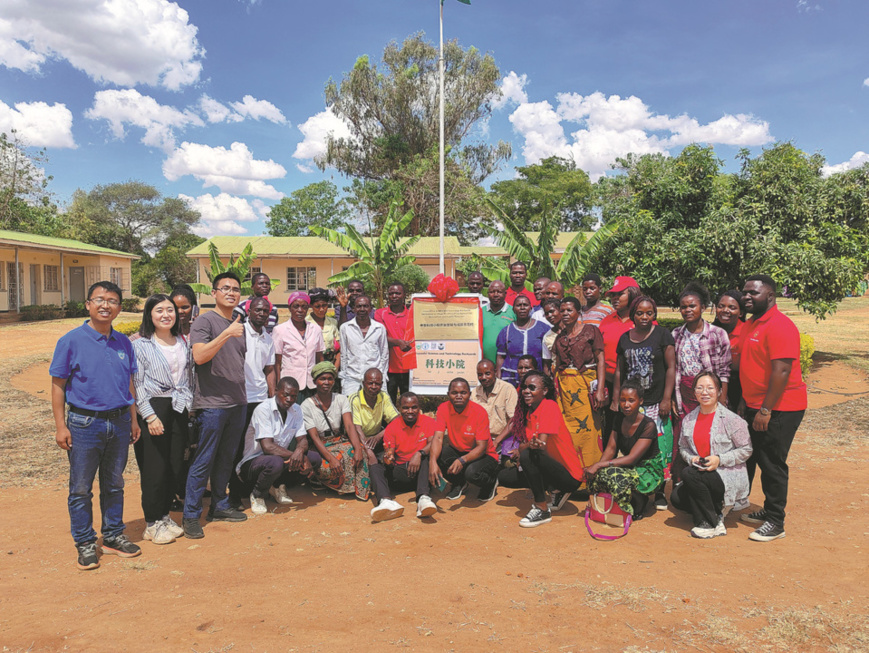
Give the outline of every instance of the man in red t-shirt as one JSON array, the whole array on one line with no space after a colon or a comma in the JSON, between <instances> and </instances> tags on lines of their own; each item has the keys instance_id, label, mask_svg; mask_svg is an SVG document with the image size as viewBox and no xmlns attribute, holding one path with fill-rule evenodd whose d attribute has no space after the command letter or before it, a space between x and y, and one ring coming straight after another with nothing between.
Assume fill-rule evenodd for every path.
<instances>
[{"instance_id":1,"label":"man in red t-shirt","mask_svg":"<svg viewBox=\"0 0 869 653\"><path fill-rule=\"evenodd\" d=\"M429 464L432 441L437 425L436 420L421 413L417 395L412 392L405 392L399 399L398 408L401 419L393 419L385 429L383 439L384 450L383 465L374 465L370 467L372 485L376 496L394 499L391 489L396 488L405 491L415 488L417 501L417 517L429 517L437 512L437 506L430 497Z\"/></svg>"},{"instance_id":2,"label":"man in red t-shirt","mask_svg":"<svg viewBox=\"0 0 869 653\"><path fill-rule=\"evenodd\" d=\"M785 536L784 525L788 486L787 455L807 407L807 390L802 378L800 363L800 335L793 321L780 312L776 305L776 283L768 275L755 275L747 278L743 289L745 310L753 316L743 326L739 374L742 388L744 410L754 451L747 464L750 483L758 466L765 499L763 510L741 515L744 522L760 524L749 536L751 540L766 542Z\"/></svg>"},{"instance_id":3,"label":"man in red t-shirt","mask_svg":"<svg viewBox=\"0 0 869 653\"><path fill-rule=\"evenodd\" d=\"M523 295L527 297L531 303L532 308L538 305L539 301L533 292L529 291L525 286L527 275L527 265L521 261L514 261L509 268L509 275L511 284L506 293L506 303L512 306L517 295Z\"/></svg>"},{"instance_id":4,"label":"man in red t-shirt","mask_svg":"<svg viewBox=\"0 0 869 653\"><path fill-rule=\"evenodd\" d=\"M439 406L436 416L436 430L431 448L431 457L438 463L430 466L430 482L434 485L440 485L441 478L445 478L452 484L446 499L459 500L470 482L480 487L479 500L488 501L495 497L497 486L498 459L490 432L488 414L482 406L470 401L471 393L468 381L460 377L452 380L448 388L448 400ZM444 442L445 432L448 438Z\"/></svg>"},{"instance_id":5,"label":"man in red t-shirt","mask_svg":"<svg viewBox=\"0 0 869 653\"><path fill-rule=\"evenodd\" d=\"M388 306L377 310L374 315L374 319L383 324L386 329L389 348L389 358L387 388L387 393L393 402L397 401L397 397L409 390L409 369L404 362L403 353L413 348L413 341L405 340L407 332L409 312L406 306L406 291L404 285L400 282L394 282L387 288L387 298Z\"/></svg>"}]
</instances>

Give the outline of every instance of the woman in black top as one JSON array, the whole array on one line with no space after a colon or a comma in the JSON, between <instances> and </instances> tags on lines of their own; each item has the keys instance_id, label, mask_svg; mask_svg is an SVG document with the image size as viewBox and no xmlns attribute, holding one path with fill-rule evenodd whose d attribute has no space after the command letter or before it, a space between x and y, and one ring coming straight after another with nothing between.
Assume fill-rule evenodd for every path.
<instances>
[{"instance_id":1,"label":"woman in black top","mask_svg":"<svg viewBox=\"0 0 869 653\"><path fill-rule=\"evenodd\" d=\"M634 516L634 520L641 519L648 501L648 495L655 491L663 482L663 462L658 446L658 430L654 421L640 412L643 401L644 391L641 383L632 379L621 385L618 403L620 412L617 417L607 446L599 462L586 468L586 474L589 478L589 491L593 493L609 492L622 510Z\"/></svg>"}]
</instances>

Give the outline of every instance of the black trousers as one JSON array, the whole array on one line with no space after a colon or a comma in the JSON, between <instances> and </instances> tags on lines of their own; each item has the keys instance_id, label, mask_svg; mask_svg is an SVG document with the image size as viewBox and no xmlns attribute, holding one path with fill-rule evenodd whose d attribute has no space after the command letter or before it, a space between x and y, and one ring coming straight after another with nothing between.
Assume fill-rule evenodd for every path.
<instances>
[{"instance_id":1,"label":"black trousers","mask_svg":"<svg viewBox=\"0 0 869 653\"><path fill-rule=\"evenodd\" d=\"M421 459L420 467L416 476L411 476L407 470L407 463L398 464L389 466L378 463L369 465L369 473L373 492L377 501L384 499L394 499L393 489L400 491L415 490L417 500L421 496L430 494L429 471L430 458L426 456Z\"/></svg>"},{"instance_id":2,"label":"black trousers","mask_svg":"<svg viewBox=\"0 0 869 653\"><path fill-rule=\"evenodd\" d=\"M756 469L760 468L762 488L765 496L764 508L768 520L780 526L784 525L789 479L789 469L787 463L788 453L804 415L805 411L772 411L767 431L762 432L754 430L752 426L757 410L747 409L745 417L748 423L753 452L746 464L750 484L753 481Z\"/></svg>"},{"instance_id":3,"label":"black trousers","mask_svg":"<svg viewBox=\"0 0 869 653\"><path fill-rule=\"evenodd\" d=\"M269 488L284 484L288 486L299 484L303 477L301 473L289 471L283 458L279 456L263 454L245 462L239 470L239 475L233 474L241 492L245 494L250 493L259 498L267 496ZM309 452L308 457L312 464L315 462Z\"/></svg>"},{"instance_id":4,"label":"black trousers","mask_svg":"<svg viewBox=\"0 0 869 653\"><path fill-rule=\"evenodd\" d=\"M714 527L718 522L723 505L725 487L720 475L717 471L706 471L698 469L692 465L687 465L683 470L681 475L682 485L679 491L679 498L684 509L691 513L694 525L699 527L702 522Z\"/></svg>"},{"instance_id":5,"label":"black trousers","mask_svg":"<svg viewBox=\"0 0 869 653\"><path fill-rule=\"evenodd\" d=\"M243 456L246 443L246 436L248 428L252 419L253 412L262 402L247 403L247 409L244 427L239 444L234 457L231 469L235 470ZM239 476L234 472L230 475L229 486L229 495L232 500L238 500L247 494Z\"/></svg>"},{"instance_id":6,"label":"black trousers","mask_svg":"<svg viewBox=\"0 0 869 653\"><path fill-rule=\"evenodd\" d=\"M462 485L466 481L477 486L484 486L494 481L498 472L498 464L496 460L487 454L469 464L457 475L448 474L447 471L456 460L467 453L458 451L449 443L445 442L437 462L445 478L453 485Z\"/></svg>"},{"instance_id":7,"label":"black trousers","mask_svg":"<svg viewBox=\"0 0 869 653\"><path fill-rule=\"evenodd\" d=\"M546 501L546 488L553 488L558 491L571 493L577 490L581 484L581 480L575 479L563 465L548 455L544 451L527 448L520 452L520 464L522 468L522 473L533 494L535 503L542 503Z\"/></svg>"},{"instance_id":8,"label":"black trousers","mask_svg":"<svg viewBox=\"0 0 869 653\"><path fill-rule=\"evenodd\" d=\"M133 445L140 473L141 501L146 522L154 522L168 514L176 492L176 476L183 473L184 465L184 449L187 443L188 419L187 411L180 413L174 412L170 397L157 397L150 400L151 406L164 428L164 434L152 437L143 418L139 415L139 423L141 430L141 438Z\"/></svg>"},{"instance_id":9,"label":"black trousers","mask_svg":"<svg viewBox=\"0 0 869 653\"><path fill-rule=\"evenodd\" d=\"M395 373L389 372L387 382L387 392L390 398L397 406L398 398L401 394L409 391L409 372L401 373Z\"/></svg>"},{"instance_id":10,"label":"black trousers","mask_svg":"<svg viewBox=\"0 0 869 653\"><path fill-rule=\"evenodd\" d=\"M517 464L509 464L510 457L501 455L498 472L498 482L501 487L513 489L519 489L528 488L528 483Z\"/></svg>"}]
</instances>

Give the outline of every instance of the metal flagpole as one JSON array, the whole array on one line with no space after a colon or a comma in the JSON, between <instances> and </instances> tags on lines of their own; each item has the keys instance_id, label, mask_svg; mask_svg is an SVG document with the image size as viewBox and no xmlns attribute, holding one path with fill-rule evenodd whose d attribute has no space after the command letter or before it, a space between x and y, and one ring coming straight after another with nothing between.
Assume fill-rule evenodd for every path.
<instances>
[{"instance_id":1,"label":"metal flagpole","mask_svg":"<svg viewBox=\"0 0 869 653\"><path fill-rule=\"evenodd\" d=\"M439 62L440 105L439 110L439 162L440 166L439 187L439 270L441 274L445 274L444 253L444 158L445 154L444 135L444 108L445 104L444 91L444 56L443 33L443 0L440 0L440 39Z\"/></svg>"}]
</instances>

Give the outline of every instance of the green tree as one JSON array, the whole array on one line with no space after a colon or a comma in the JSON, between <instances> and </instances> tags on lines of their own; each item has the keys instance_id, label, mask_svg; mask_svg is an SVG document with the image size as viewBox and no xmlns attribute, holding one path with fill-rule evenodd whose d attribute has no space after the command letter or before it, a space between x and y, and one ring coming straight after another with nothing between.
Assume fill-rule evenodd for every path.
<instances>
[{"instance_id":1,"label":"green tree","mask_svg":"<svg viewBox=\"0 0 869 653\"><path fill-rule=\"evenodd\" d=\"M618 229L618 222L613 222L601 227L589 238L584 232L577 233L566 247L560 259L556 262L552 259L559 230L558 225L561 212L549 208L548 201L544 201L540 217L540 231L537 235L537 241L530 237L500 207L490 200L503 229L492 229L491 233L497 244L506 250L511 257L527 264L529 274L525 285L531 290L534 278L545 277L558 280L568 287L574 286L588 270L591 260ZM492 280L497 279L509 284L509 263L506 259L491 257L483 262L481 270L486 277Z\"/></svg>"},{"instance_id":2,"label":"green tree","mask_svg":"<svg viewBox=\"0 0 869 653\"><path fill-rule=\"evenodd\" d=\"M330 277L327 282L331 285L343 285L354 279L360 280L368 287L373 289L377 308L382 306L388 284L394 277L397 270L415 261L415 256L406 254L421 236L417 235L402 239L403 234L413 219L413 213L409 211L401 216L399 203L393 203L379 235L375 237L363 236L350 224L346 225L344 233L331 229L316 227L310 227L313 233L344 249L357 259L348 269Z\"/></svg>"},{"instance_id":3,"label":"green tree","mask_svg":"<svg viewBox=\"0 0 869 653\"><path fill-rule=\"evenodd\" d=\"M437 157L439 138L438 66L438 50L419 33L408 38L401 44L392 41L385 49L380 63L374 66L366 55L359 58L350 72L346 73L340 83L330 80L325 89L326 105L350 127L350 137L328 137L326 154L315 161L320 168L334 167L341 173L364 182L398 182L389 186L389 200L367 205L367 210L378 215L374 222L380 225L394 199L399 199L418 216L411 233L432 234L431 225L438 222L438 194L433 195L431 179L438 174ZM504 141L492 146L474 138L474 128L491 115L491 101L501 95L498 85L500 74L491 55L484 55L472 47L465 50L456 41L445 43L445 146L449 154L444 184L467 196L467 185L479 185L510 156L511 148ZM465 224L473 224L478 214L467 214L447 203L451 213L444 218L461 230Z\"/></svg>"},{"instance_id":4,"label":"green tree","mask_svg":"<svg viewBox=\"0 0 869 653\"><path fill-rule=\"evenodd\" d=\"M269 234L273 236L307 236L311 226L317 225L333 229L339 228L352 219L352 211L346 200L340 196L337 187L330 181L325 180L310 184L294 191L270 209L266 226Z\"/></svg>"},{"instance_id":5,"label":"green tree","mask_svg":"<svg viewBox=\"0 0 869 653\"><path fill-rule=\"evenodd\" d=\"M252 243L248 243L239 255L237 259L231 254L226 265L221 261L219 252L213 241L208 244L210 268L206 270L206 275L210 283L220 274L227 272L234 272L241 281L241 296L252 294L252 281L244 279L249 275L252 264L256 258L256 254L253 250ZM190 283L195 292L208 295L212 292L212 284ZM272 289L279 285L280 280L271 279Z\"/></svg>"},{"instance_id":6,"label":"green tree","mask_svg":"<svg viewBox=\"0 0 869 653\"><path fill-rule=\"evenodd\" d=\"M174 239L153 256L146 255L134 266L132 292L142 298L158 292L167 292L180 283L190 283L196 276L196 261L187 256L186 252L206 240L192 232Z\"/></svg>"},{"instance_id":7,"label":"green tree","mask_svg":"<svg viewBox=\"0 0 869 653\"><path fill-rule=\"evenodd\" d=\"M586 172L577 168L574 161L554 156L532 165L516 167L518 178L492 183L490 197L499 206L518 224L523 226L526 231L539 231L544 205L557 206L560 217L559 229L563 231L590 231L596 221L591 211L593 204L593 187Z\"/></svg>"},{"instance_id":8,"label":"green tree","mask_svg":"<svg viewBox=\"0 0 869 653\"><path fill-rule=\"evenodd\" d=\"M48 185L51 178L44 175L43 167L47 162L47 156L44 149L28 154L26 143L14 129L8 135L4 133L0 134L0 228L29 233L52 236L64 236L64 222L59 218L57 209L48 190Z\"/></svg>"}]
</instances>

